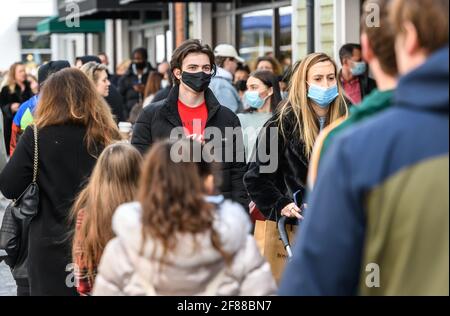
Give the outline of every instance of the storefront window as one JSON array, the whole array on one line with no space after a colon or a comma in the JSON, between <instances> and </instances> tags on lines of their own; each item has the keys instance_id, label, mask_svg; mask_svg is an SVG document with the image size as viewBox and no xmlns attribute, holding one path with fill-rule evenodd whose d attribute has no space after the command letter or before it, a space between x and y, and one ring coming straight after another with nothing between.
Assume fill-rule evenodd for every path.
<instances>
[{"instance_id":1,"label":"storefront window","mask_svg":"<svg viewBox=\"0 0 450 316\"><path fill-rule=\"evenodd\" d=\"M292 55L292 29L291 25L292 17L292 5L287 7L283 7L279 9L280 19L280 61L284 69L286 69L292 63L291 59Z\"/></svg>"},{"instance_id":2,"label":"storefront window","mask_svg":"<svg viewBox=\"0 0 450 316\"><path fill-rule=\"evenodd\" d=\"M37 37L31 34L22 34L21 37L21 45L22 49L49 49L50 47L50 36L46 35L40 36Z\"/></svg>"},{"instance_id":3,"label":"storefront window","mask_svg":"<svg viewBox=\"0 0 450 316\"><path fill-rule=\"evenodd\" d=\"M269 53L273 52L272 45L272 20L273 10L261 10L242 15L240 21L241 25L240 46L239 54L249 62L250 61L255 59L260 56L263 56Z\"/></svg>"}]
</instances>

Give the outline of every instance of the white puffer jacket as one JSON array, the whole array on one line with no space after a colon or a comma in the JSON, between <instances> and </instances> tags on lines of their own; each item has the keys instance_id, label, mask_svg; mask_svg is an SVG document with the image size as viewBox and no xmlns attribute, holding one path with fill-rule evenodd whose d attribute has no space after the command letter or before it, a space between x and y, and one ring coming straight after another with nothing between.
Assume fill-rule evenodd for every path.
<instances>
[{"instance_id":1,"label":"white puffer jacket","mask_svg":"<svg viewBox=\"0 0 450 316\"><path fill-rule=\"evenodd\" d=\"M136 202L125 204L118 208L113 218L113 227L116 237L109 242L102 257L95 282L93 294L98 295L175 295L183 296L188 295L239 295L250 296L273 295L276 291L276 285L271 273L270 266L260 254L253 236L249 234L250 226L249 218L240 205L229 201L224 201L219 207L214 224L214 228L220 236L223 250L234 255L231 265L226 266L222 256L212 245L209 232L195 235L198 247L194 249L194 236L190 234L179 234L176 249L163 258L167 263L159 271L159 260L153 259L152 254L156 247L156 258L162 258L161 244L156 244L151 240L147 239L144 249L141 255L142 228L141 223L141 205ZM209 283L214 283L214 294L207 288Z\"/></svg>"}]
</instances>

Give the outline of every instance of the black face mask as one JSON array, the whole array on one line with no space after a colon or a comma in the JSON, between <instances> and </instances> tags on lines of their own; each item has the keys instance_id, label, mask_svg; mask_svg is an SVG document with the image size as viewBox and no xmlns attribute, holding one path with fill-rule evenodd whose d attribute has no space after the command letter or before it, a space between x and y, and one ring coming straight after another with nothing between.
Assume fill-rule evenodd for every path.
<instances>
[{"instance_id":1,"label":"black face mask","mask_svg":"<svg viewBox=\"0 0 450 316\"><path fill-rule=\"evenodd\" d=\"M145 68L146 64L145 62L137 62L139 63L135 63L137 69L141 70Z\"/></svg>"},{"instance_id":2,"label":"black face mask","mask_svg":"<svg viewBox=\"0 0 450 316\"><path fill-rule=\"evenodd\" d=\"M182 81L188 86L192 89L197 92L201 92L205 91L208 87L210 83L212 75L213 74L208 74L202 71L194 73L184 72L182 74Z\"/></svg>"}]
</instances>

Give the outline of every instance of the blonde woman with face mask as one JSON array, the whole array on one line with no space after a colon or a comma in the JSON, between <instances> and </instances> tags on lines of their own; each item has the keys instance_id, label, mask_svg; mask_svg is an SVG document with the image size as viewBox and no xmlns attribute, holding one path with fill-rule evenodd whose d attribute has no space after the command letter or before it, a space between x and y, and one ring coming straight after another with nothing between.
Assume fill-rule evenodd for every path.
<instances>
[{"instance_id":1,"label":"blonde woman with face mask","mask_svg":"<svg viewBox=\"0 0 450 316\"><path fill-rule=\"evenodd\" d=\"M315 53L306 57L292 75L287 102L283 103L272 118L266 123L259 136L254 156L244 177L244 182L251 198L267 219L275 220L282 215L294 218L302 218L299 206L302 201L298 201L298 206L293 201L293 193L305 189L309 161L315 141L319 133L323 128L339 118L347 115L347 106L343 95L343 91L337 78L337 68L335 63L328 55L321 53ZM266 170L267 165L276 165L273 172ZM260 153L258 149L263 143L266 148ZM273 145L273 138L277 138L277 146ZM265 151L269 154L269 163Z\"/></svg>"}]
</instances>

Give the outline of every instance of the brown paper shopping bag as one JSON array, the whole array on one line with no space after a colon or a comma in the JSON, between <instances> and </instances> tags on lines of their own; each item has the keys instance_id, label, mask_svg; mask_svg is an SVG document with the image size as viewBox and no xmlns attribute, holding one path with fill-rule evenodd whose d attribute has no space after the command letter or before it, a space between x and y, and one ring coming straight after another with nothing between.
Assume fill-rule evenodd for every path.
<instances>
[{"instance_id":1,"label":"brown paper shopping bag","mask_svg":"<svg viewBox=\"0 0 450 316\"><path fill-rule=\"evenodd\" d=\"M285 249L279 235L276 222L268 220L262 221L257 220L255 226L254 236L261 253L269 263L271 267L272 273L277 283L280 281L288 257ZM291 247L295 238L295 234L297 229L297 225L286 225L286 229L288 234Z\"/></svg>"}]
</instances>

